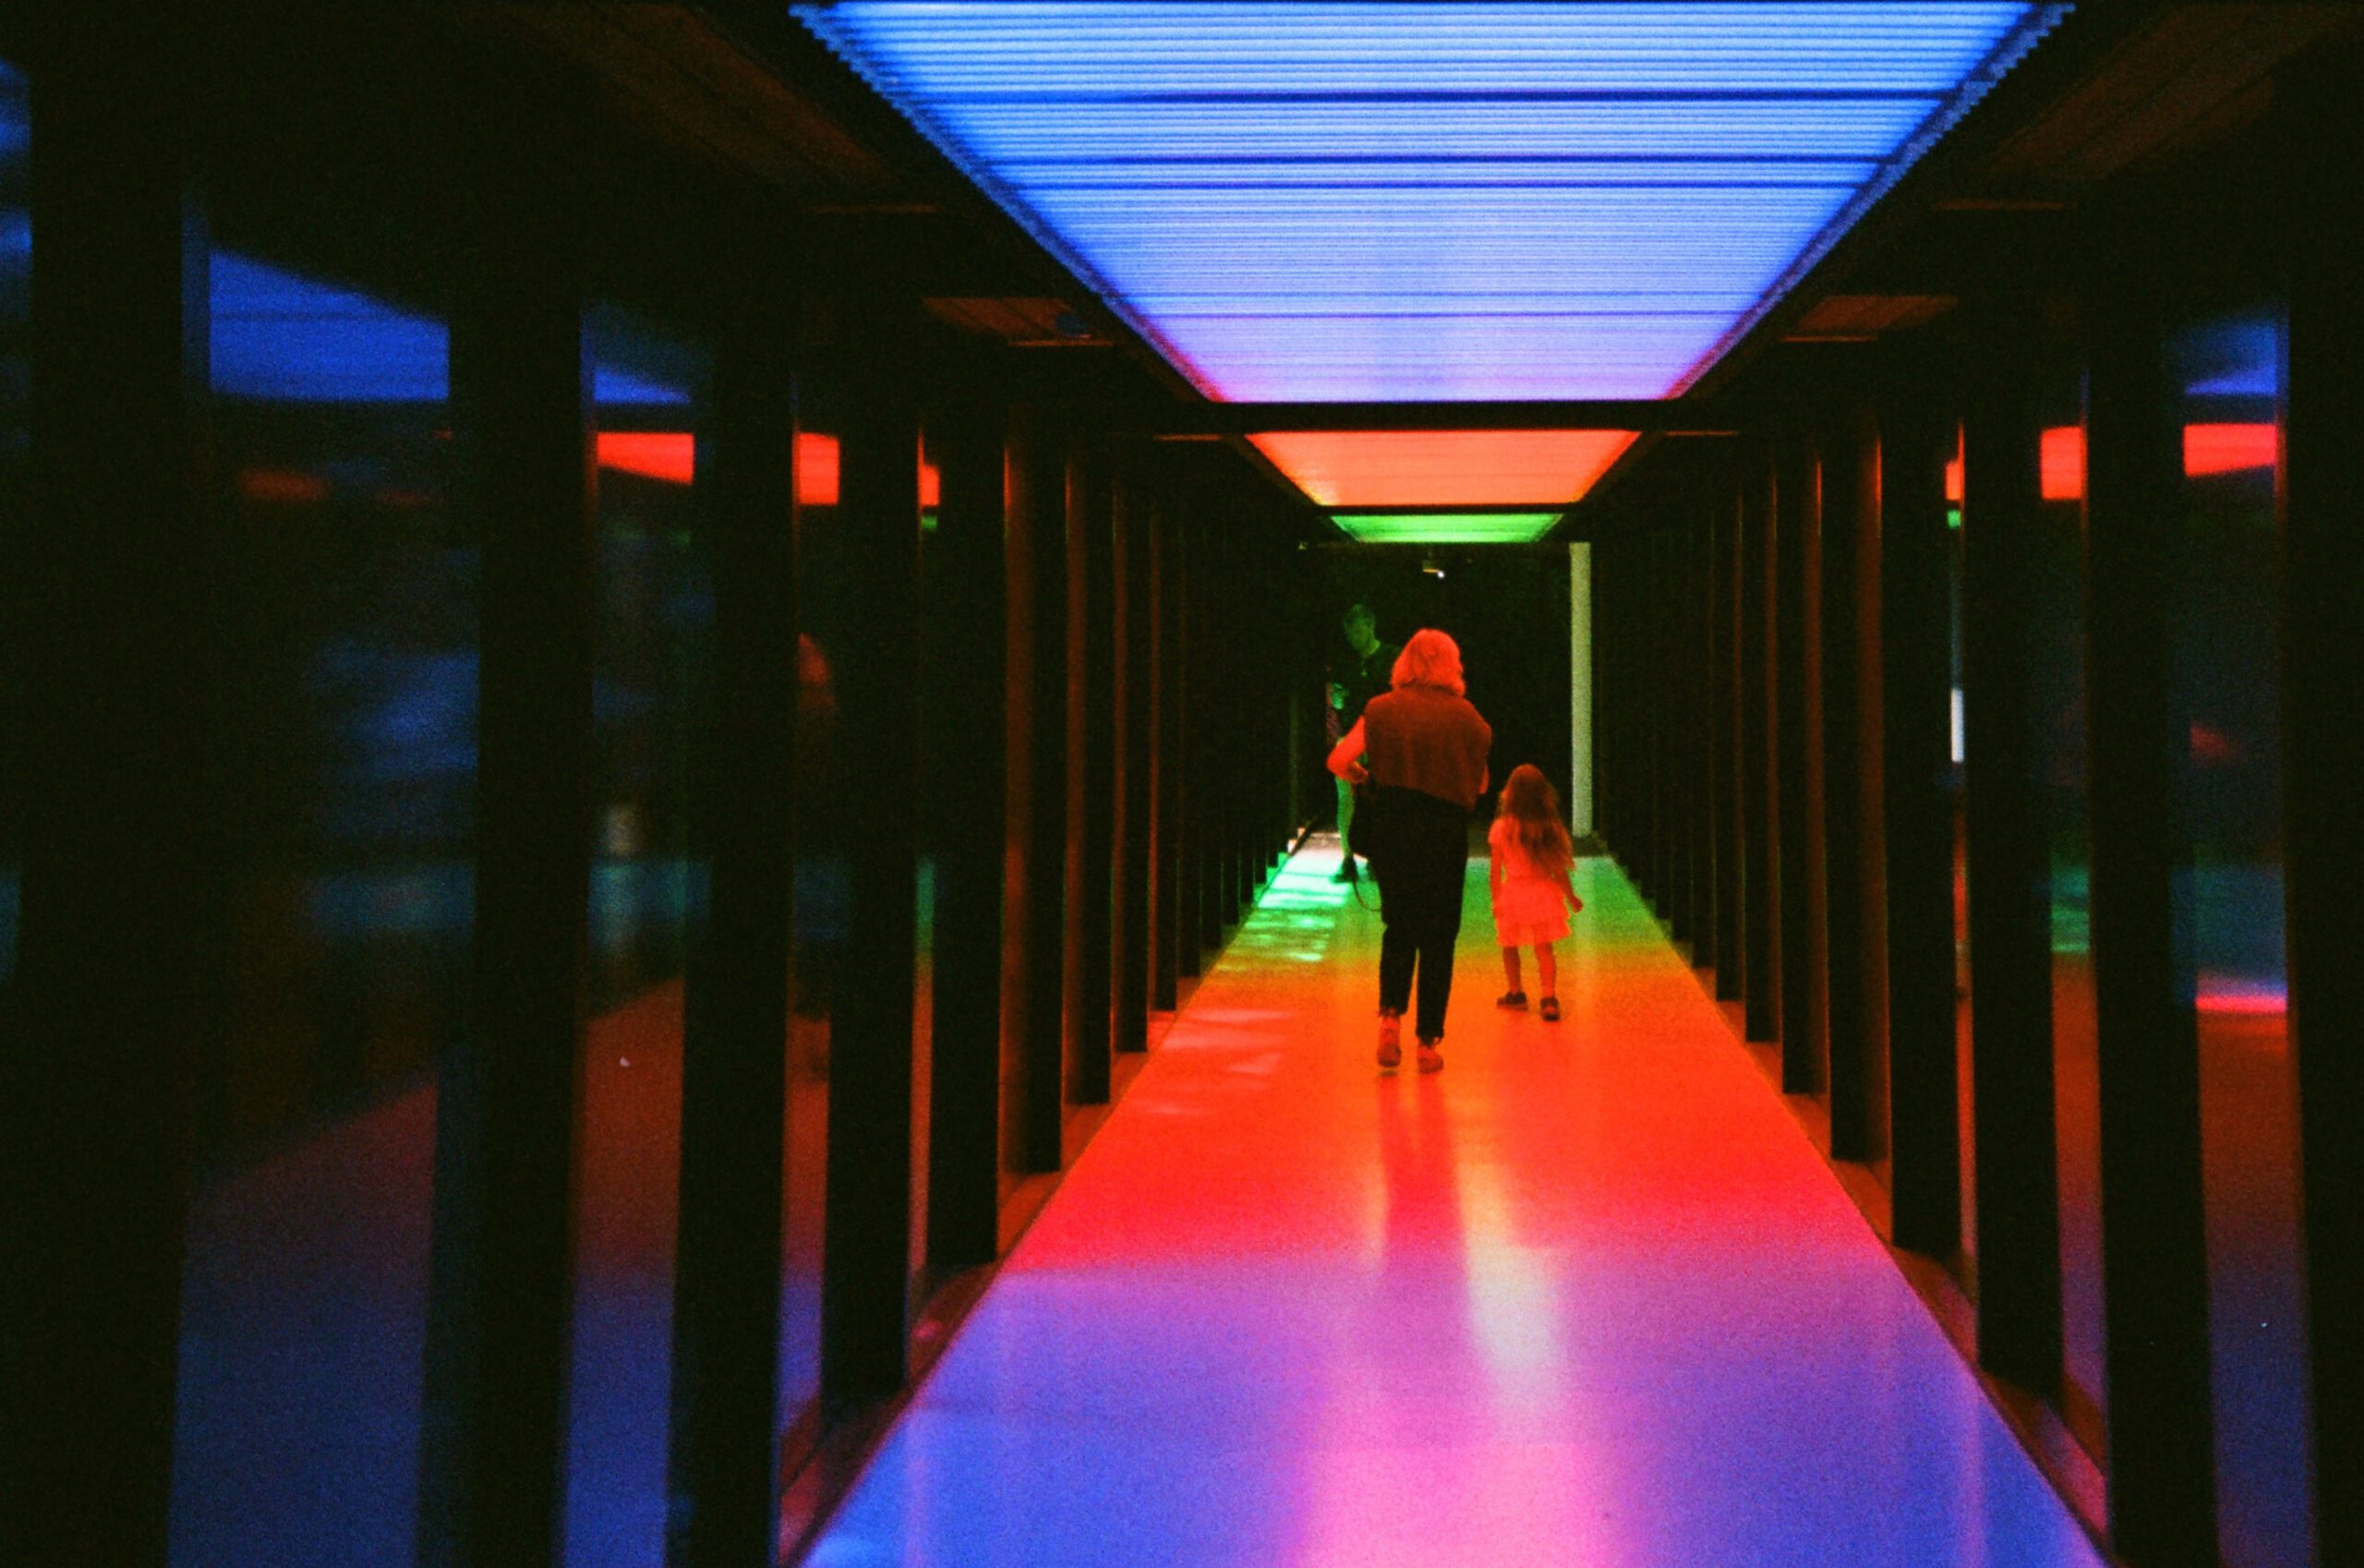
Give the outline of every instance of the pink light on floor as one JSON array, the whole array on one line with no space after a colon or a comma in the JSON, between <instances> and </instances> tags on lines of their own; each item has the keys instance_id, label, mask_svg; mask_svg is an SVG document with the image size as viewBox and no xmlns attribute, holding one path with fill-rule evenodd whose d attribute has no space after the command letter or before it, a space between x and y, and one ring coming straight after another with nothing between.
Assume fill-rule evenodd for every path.
<instances>
[{"instance_id":1,"label":"pink light on floor","mask_svg":"<svg viewBox=\"0 0 2364 1568\"><path fill-rule=\"evenodd\" d=\"M673 484L691 484L694 470L694 436L687 432L600 431L597 438L597 454L599 466Z\"/></svg>"},{"instance_id":2,"label":"pink light on floor","mask_svg":"<svg viewBox=\"0 0 2364 1568\"><path fill-rule=\"evenodd\" d=\"M1253 434L1248 439L1318 505L1337 508L1528 506L1568 505L1580 499L1636 438L1634 432L1613 430L1291 431Z\"/></svg>"},{"instance_id":3,"label":"pink light on floor","mask_svg":"<svg viewBox=\"0 0 2364 1568\"><path fill-rule=\"evenodd\" d=\"M2279 460L2278 426L2271 422L2256 423L2205 423L2186 425L2182 431L2183 471L2188 477L2204 477L2250 470L2274 468Z\"/></svg>"},{"instance_id":4,"label":"pink light on floor","mask_svg":"<svg viewBox=\"0 0 2364 1568\"><path fill-rule=\"evenodd\" d=\"M1639 899L1604 860L1578 867L1587 909L1561 954L1562 1023L1495 1008L1499 958L1473 935L1462 943L1441 1075L1380 1077L1371 1059L1378 917L1329 887L1334 849L1298 855L1198 988L902 1415L814 1552L814 1562L1336 1565L1636 1568L1672 1562L1947 1562L1958 1568L2096 1568L2100 1561ZM1465 932L1485 923L1483 864L1471 865Z\"/></svg>"}]
</instances>

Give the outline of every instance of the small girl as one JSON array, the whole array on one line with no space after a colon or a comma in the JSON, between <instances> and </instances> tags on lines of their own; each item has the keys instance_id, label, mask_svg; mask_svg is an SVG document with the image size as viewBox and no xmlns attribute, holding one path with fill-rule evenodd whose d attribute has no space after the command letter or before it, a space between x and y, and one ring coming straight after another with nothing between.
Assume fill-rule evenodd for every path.
<instances>
[{"instance_id":1,"label":"small girl","mask_svg":"<svg viewBox=\"0 0 2364 1568\"><path fill-rule=\"evenodd\" d=\"M1570 836L1562 821L1557 793L1542 772L1532 765L1520 765L1507 778L1490 834L1490 880L1495 922L1509 988L1497 1006L1523 1010L1528 1003L1522 987L1520 947L1533 945L1539 971L1541 1018L1550 1022L1559 1019L1553 943L1570 935L1569 912L1584 908L1571 882L1574 857Z\"/></svg>"}]
</instances>

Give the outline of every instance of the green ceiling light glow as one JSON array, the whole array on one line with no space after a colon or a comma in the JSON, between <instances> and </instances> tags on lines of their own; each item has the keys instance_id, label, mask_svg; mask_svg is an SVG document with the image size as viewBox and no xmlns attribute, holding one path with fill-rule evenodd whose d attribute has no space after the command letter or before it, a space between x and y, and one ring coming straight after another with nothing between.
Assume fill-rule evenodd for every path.
<instances>
[{"instance_id":1,"label":"green ceiling light glow","mask_svg":"<svg viewBox=\"0 0 2364 1568\"><path fill-rule=\"evenodd\" d=\"M1540 538L1562 516L1559 511L1511 513L1333 513L1333 521L1348 535L1361 542L1383 544L1458 544L1529 543Z\"/></svg>"}]
</instances>

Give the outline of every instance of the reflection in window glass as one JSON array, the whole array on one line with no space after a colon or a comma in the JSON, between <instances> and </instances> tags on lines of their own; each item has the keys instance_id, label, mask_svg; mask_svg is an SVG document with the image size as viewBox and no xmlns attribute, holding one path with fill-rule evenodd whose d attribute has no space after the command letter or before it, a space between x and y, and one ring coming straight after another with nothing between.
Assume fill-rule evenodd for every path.
<instances>
[{"instance_id":1,"label":"reflection in window glass","mask_svg":"<svg viewBox=\"0 0 2364 1568\"><path fill-rule=\"evenodd\" d=\"M30 228L29 206L30 125L25 78L5 61L0 61L0 585L13 578L11 565L28 509L29 346ZM13 762L19 699L14 617L0 611L0 1023L5 1023L12 1006L18 904L19 797Z\"/></svg>"},{"instance_id":2,"label":"reflection in window glass","mask_svg":"<svg viewBox=\"0 0 2364 1568\"><path fill-rule=\"evenodd\" d=\"M173 1506L175 1568L408 1562L416 1506L438 1055L459 1036L472 921L478 550L446 504L445 327L428 311L225 251L211 258L212 353L223 657L216 720L228 916L221 1056L202 1077L198 1108L204 1174L189 1216Z\"/></svg>"},{"instance_id":3,"label":"reflection in window glass","mask_svg":"<svg viewBox=\"0 0 2364 1568\"><path fill-rule=\"evenodd\" d=\"M2083 601L2084 433L2081 385L2063 377L2048 386L2039 455L2039 510L2034 550L2026 573L2031 635L2028 650L2037 778L2047 845L2056 1133L2063 1320L2063 1415L2089 1453L2103 1453L2105 1393L2097 1024L2090 939L2090 867Z\"/></svg>"},{"instance_id":4,"label":"reflection in window glass","mask_svg":"<svg viewBox=\"0 0 2364 1568\"><path fill-rule=\"evenodd\" d=\"M696 402L707 380L700 354L612 308L590 314L598 436L593 865L589 901L591 1007L580 1081L575 1279L565 1560L572 1568L633 1568L662 1561L681 1126L685 962L706 916L706 862L692 825L708 745L713 574L694 505Z\"/></svg>"},{"instance_id":5,"label":"reflection in window glass","mask_svg":"<svg viewBox=\"0 0 2364 1568\"><path fill-rule=\"evenodd\" d=\"M1950 698L1948 762L1946 779L1950 818L1952 918L1956 1012L1956 1061L1960 1218L1960 1248L1956 1262L1960 1284L1975 1295L1977 1249L1973 1072L1969 921L1964 705L1963 486L1962 437L1957 426L1956 454L1947 467L1945 485L1948 535L1948 657Z\"/></svg>"},{"instance_id":6,"label":"reflection in window glass","mask_svg":"<svg viewBox=\"0 0 2364 1568\"><path fill-rule=\"evenodd\" d=\"M791 1013L786 1049L788 1147L783 1196L783 1283L779 1331L780 1448L784 1471L792 1470L810 1455L819 1437L822 1270L825 1225L830 1047L835 981L850 911L847 848L856 794L836 740L838 664L846 642L857 630L845 616L851 561L839 522L838 440L826 428L801 431L796 443L796 561L800 624L793 796L796 839Z\"/></svg>"},{"instance_id":7,"label":"reflection in window glass","mask_svg":"<svg viewBox=\"0 0 2364 1568\"><path fill-rule=\"evenodd\" d=\"M2293 1568L2310 1561L2303 1416L2307 1391L2298 1217L2296 1093L2286 1007L2277 646L2280 603L2277 522L2282 323L2278 312L2263 309L2195 323L2169 344L2182 386L2182 450L2189 565L2178 615L2191 719L2189 782L2194 855L2191 921L2197 967L2204 1183L2223 1553L2231 1568Z\"/></svg>"}]
</instances>

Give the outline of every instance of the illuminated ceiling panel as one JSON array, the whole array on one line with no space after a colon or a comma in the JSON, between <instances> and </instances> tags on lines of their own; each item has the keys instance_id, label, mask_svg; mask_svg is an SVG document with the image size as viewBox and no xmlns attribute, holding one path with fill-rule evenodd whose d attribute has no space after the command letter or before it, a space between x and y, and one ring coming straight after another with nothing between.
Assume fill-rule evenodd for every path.
<instances>
[{"instance_id":1,"label":"illuminated ceiling panel","mask_svg":"<svg viewBox=\"0 0 2364 1568\"><path fill-rule=\"evenodd\" d=\"M1562 514L1556 512L1448 513L1333 513L1333 522L1358 542L1381 544L1489 544L1533 542L1549 530Z\"/></svg>"},{"instance_id":2,"label":"illuminated ceiling panel","mask_svg":"<svg viewBox=\"0 0 2364 1568\"><path fill-rule=\"evenodd\" d=\"M1276 466L1320 505L1335 508L1537 506L1564 507L1577 501L1636 437L1630 431L1464 431L1269 432L1248 438Z\"/></svg>"},{"instance_id":3,"label":"illuminated ceiling panel","mask_svg":"<svg viewBox=\"0 0 2364 1568\"><path fill-rule=\"evenodd\" d=\"M2056 21L2066 6L1902 0L1841 3L1586 4L1448 0L1272 4L1198 0L847 0L793 7L806 24L1212 398L1368 402L1666 397L1688 387Z\"/></svg>"}]
</instances>

